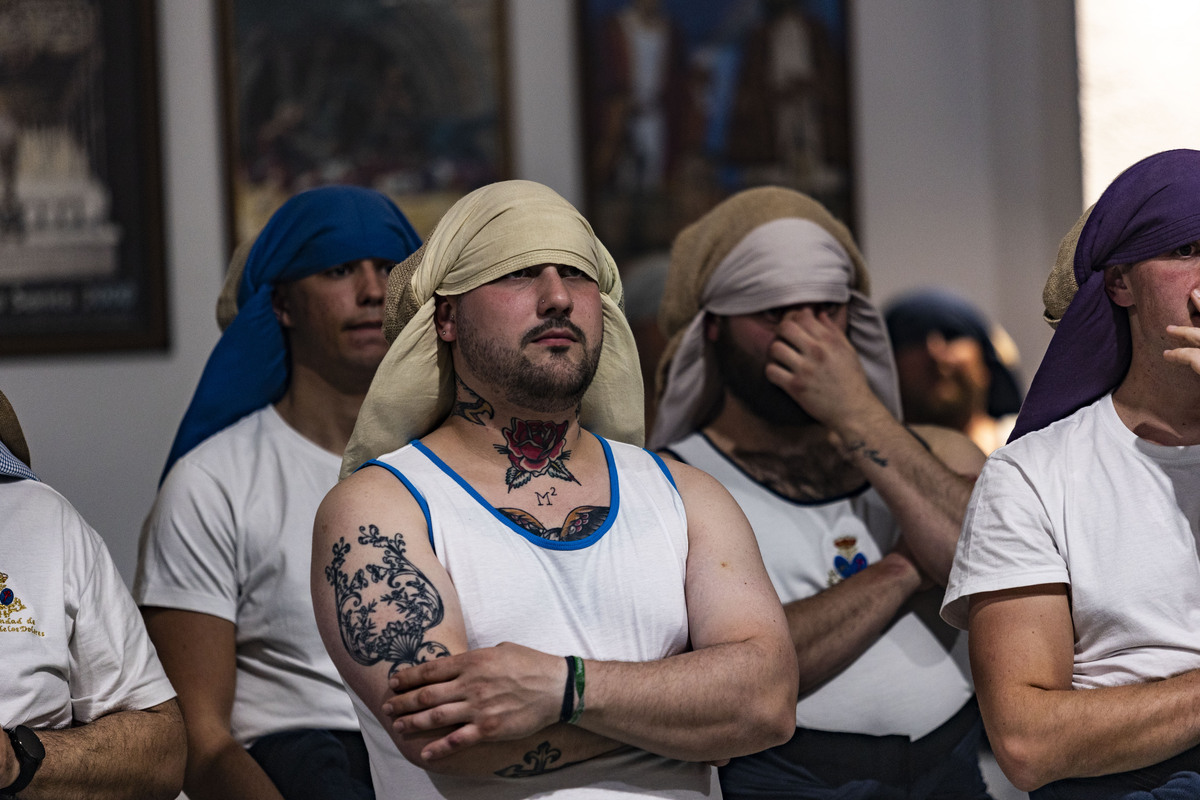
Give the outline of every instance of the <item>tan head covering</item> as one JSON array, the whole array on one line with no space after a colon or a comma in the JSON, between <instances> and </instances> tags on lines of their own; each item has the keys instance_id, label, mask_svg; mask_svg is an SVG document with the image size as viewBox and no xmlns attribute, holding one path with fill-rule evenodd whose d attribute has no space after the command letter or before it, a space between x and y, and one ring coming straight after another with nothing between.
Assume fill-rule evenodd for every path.
<instances>
[{"instance_id":1,"label":"tan head covering","mask_svg":"<svg viewBox=\"0 0 1200 800\"><path fill-rule=\"evenodd\" d=\"M724 394L711 349L704 337L705 314L730 315L754 313L775 307L812 302L847 303L850 340L858 351L873 390L899 419L900 407L895 366L883 319L868 299L869 280L864 261L848 230L818 202L796 191L777 187L748 189L729 198L680 233L675 241L659 321L669 341L658 371L659 412L649 443L654 448L664 447L707 423L717 411Z\"/></svg>"},{"instance_id":2,"label":"tan head covering","mask_svg":"<svg viewBox=\"0 0 1200 800\"><path fill-rule=\"evenodd\" d=\"M27 466L31 466L30 455L27 443L13 407L5 395L0 391L0 441L13 455Z\"/></svg>"},{"instance_id":3,"label":"tan head covering","mask_svg":"<svg viewBox=\"0 0 1200 800\"><path fill-rule=\"evenodd\" d=\"M391 344L366 396L342 463L343 478L368 460L392 451L432 431L449 415L454 397L453 367L449 345L440 341L434 326L435 295L457 296L519 269L546 263L576 267L599 283L603 308L603 346L596 376L582 402L581 425L599 435L641 446L643 438L642 384L633 337L621 309L622 289L615 263L580 213L550 188L531 181L506 181L483 187L462 198L446 212L424 245L393 270L389 279L383 331Z\"/></svg>"}]
</instances>

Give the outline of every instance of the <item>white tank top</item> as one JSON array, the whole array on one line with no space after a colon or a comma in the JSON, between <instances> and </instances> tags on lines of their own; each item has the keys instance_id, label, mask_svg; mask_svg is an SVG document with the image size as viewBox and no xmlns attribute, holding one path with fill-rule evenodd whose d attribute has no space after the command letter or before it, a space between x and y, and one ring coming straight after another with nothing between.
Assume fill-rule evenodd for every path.
<instances>
[{"instance_id":1,"label":"white tank top","mask_svg":"<svg viewBox=\"0 0 1200 800\"><path fill-rule=\"evenodd\" d=\"M797 726L819 730L878 735L902 734L916 739L939 727L958 711L973 694L964 633L960 635L939 620L934 603L930 615L904 614L845 670L799 700L796 713ZM751 522L770 578L783 604L815 595L875 562L892 549L900 533L885 502L873 489L866 487L847 496L819 503L797 503L766 488L748 476L698 432L667 448L682 460L711 474L731 492Z\"/></svg>"},{"instance_id":2,"label":"white tank top","mask_svg":"<svg viewBox=\"0 0 1200 800\"><path fill-rule=\"evenodd\" d=\"M510 641L550 653L606 660L654 661L687 649L688 631L684 583L688 548L687 523L682 500L658 457L637 447L599 439L607 459L610 490L608 517L600 528L584 539L568 542L550 541L524 530L494 508L439 458L417 441L377 460L406 484L426 512L432 548L452 579L461 602L469 647L475 649ZM429 798L631 798L720 798L712 767L667 759L631 748L536 776L516 779L456 777L430 774L406 761L368 709L354 696L371 759L374 783L378 797Z\"/></svg>"}]
</instances>

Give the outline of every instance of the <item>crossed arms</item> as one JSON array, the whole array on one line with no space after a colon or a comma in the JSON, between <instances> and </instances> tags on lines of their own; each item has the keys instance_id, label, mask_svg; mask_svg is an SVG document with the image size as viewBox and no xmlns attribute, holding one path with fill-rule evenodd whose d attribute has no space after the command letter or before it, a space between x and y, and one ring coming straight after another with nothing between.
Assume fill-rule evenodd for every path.
<instances>
[{"instance_id":1,"label":"crossed arms","mask_svg":"<svg viewBox=\"0 0 1200 800\"><path fill-rule=\"evenodd\" d=\"M462 613L452 581L430 549L423 515L408 491L383 469L366 469L345 480L328 495L316 517L312 585L319 630L336 666L359 697L372 709L408 761L432 771L466 774L503 774L547 741L562 753L561 764L583 760L627 745L674 759L715 762L785 742L794 729L796 669L782 614L745 518L723 488L707 475L683 465L671 466L687 511L689 543L685 587L691 650L655 662L586 661L586 709L576 725L559 724L567 666L562 654L550 654L509 643L468 652ZM337 614L336 590L325 575L333 554L338 571L347 577L371 568L369 549L355 546L362 536L378 535L402 545L413 585L425 586L408 600L411 611L431 619L436 599L441 620L426 629L420 646L401 653L393 646L373 663L364 663L362 639L346 638ZM373 611L375 631L398 618L392 606L380 605Z\"/></svg>"}]
</instances>

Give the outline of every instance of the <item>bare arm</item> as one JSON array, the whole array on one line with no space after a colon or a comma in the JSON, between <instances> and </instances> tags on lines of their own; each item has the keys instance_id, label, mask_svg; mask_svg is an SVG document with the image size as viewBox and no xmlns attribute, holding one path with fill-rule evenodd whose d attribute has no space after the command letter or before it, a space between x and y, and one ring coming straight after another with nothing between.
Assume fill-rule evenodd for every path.
<instances>
[{"instance_id":1,"label":"bare arm","mask_svg":"<svg viewBox=\"0 0 1200 800\"><path fill-rule=\"evenodd\" d=\"M767 578L752 532L740 509L719 483L698 470L678 464L671 466L688 513L689 545L685 585L692 650L654 662L586 661L585 708L577 727L668 757L692 761L713 761L759 751L787 740L793 732L797 677L793 654L779 602ZM447 721L462 725L451 734L428 744L429 755L435 759L490 739L518 735L558 718L565 672L564 659L511 645L475 652L496 659L492 669L501 674L508 663L526 663L532 685L543 687L529 698L524 715L481 700L474 667L465 656L436 660L396 674L393 684L399 693L390 703L404 729L428 730Z\"/></svg>"},{"instance_id":2,"label":"bare arm","mask_svg":"<svg viewBox=\"0 0 1200 800\"><path fill-rule=\"evenodd\" d=\"M141 800L151 798L170 800L178 795L182 782L186 743L178 705L173 699L147 709L114 712L85 725L61 730L37 730L46 752L45 759L29 786L19 794L23 800ZM0 788L16 780L18 765L7 735L0 744Z\"/></svg>"},{"instance_id":3,"label":"bare arm","mask_svg":"<svg viewBox=\"0 0 1200 800\"><path fill-rule=\"evenodd\" d=\"M283 799L272 781L250 755L232 736L230 724L236 681L236 628L233 622L208 614L174 609L150 607L142 609L145 623L166 672L177 692L187 729L187 767L183 787L191 800Z\"/></svg>"},{"instance_id":4,"label":"bare arm","mask_svg":"<svg viewBox=\"0 0 1200 800\"><path fill-rule=\"evenodd\" d=\"M1200 671L1191 671L1160 681L1118 687L1072 690L1073 654L1073 628L1064 584L1046 584L971 596L970 609L970 659L980 707L998 762L1013 784L1026 792L1061 778L1097 776L1150 766L1200 743Z\"/></svg>"},{"instance_id":5,"label":"bare arm","mask_svg":"<svg viewBox=\"0 0 1200 800\"><path fill-rule=\"evenodd\" d=\"M333 489L318 510L315 526L311 584L318 625L323 641L341 675L380 721L407 760L430 771L456 774L521 776L537 761L540 770L555 769L617 749L621 744L573 726L558 723L567 671L565 659L510 644L467 652L465 626L454 586L430 547L424 515L403 485L382 469L364 469ZM394 726L384 707L394 702L389 681L432 665L447 665L439 674L468 672L495 717L504 717L510 725L501 733L482 723L491 735L483 744L455 703L427 714L431 724L421 728ZM447 758L429 744L448 735L476 746ZM390 601L381 599L389 580L402 576L406 592ZM553 709L540 709L530 698L554 696ZM410 635L392 638L390 626L406 628Z\"/></svg>"},{"instance_id":6,"label":"bare arm","mask_svg":"<svg viewBox=\"0 0 1200 800\"><path fill-rule=\"evenodd\" d=\"M922 584L921 576L912 562L898 553L891 553L859 572L818 594L790 602L784 608L799 667L800 694L808 692L844 670L879 638Z\"/></svg>"},{"instance_id":7,"label":"bare arm","mask_svg":"<svg viewBox=\"0 0 1200 800\"><path fill-rule=\"evenodd\" d=\"M803 409L838 435L845 456L856 465L889 506L919 567L940 586L946 584L967 502L984 458L982 453L965 447L966 437L944 429L923 428L922 433L930 445L929 450L896 419L871 390L857 353L843 331L823 312L816 316L810 308L791 311L779 325L765 373L768 379L785 390ZM942 460L951 459L954 469Z\"/></svg>"}]
</instances>

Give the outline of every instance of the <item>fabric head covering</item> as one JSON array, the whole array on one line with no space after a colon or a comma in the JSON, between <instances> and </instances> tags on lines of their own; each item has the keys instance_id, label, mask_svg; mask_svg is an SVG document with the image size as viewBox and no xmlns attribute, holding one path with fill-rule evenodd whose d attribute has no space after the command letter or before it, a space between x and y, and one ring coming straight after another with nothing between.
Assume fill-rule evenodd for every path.
<instances>
[{"instance_id":1,"label":"fabric head covering","mask_svg":"<svg viewBox=\"0 0 1200 800\"><path fill-rule=\"evenodd\" d=\"M1056 330L1032 382L1009 442L1064 418L1116 388L1127 373L1132 355L1127 314L1108 298L1101 272L1105 267L1139 262L1200 239L1200 151L1181 149L1158 153L1141 160L1118 175L1093 206L1084 213L1064 239L1043 293L1046 319Z\"/></svg>"},{"instance_id":2,"label":"fabric head covering","mask_svg":"<svg viewBox=\"0 0 1200 800\"><path fill-rule=\"evenodd\" d=\"M38 480L30 468L31 464L29 450L15 411L5 395L0 391L0 477Z\"/></svg>"},{"instance_id":3,"label":"fabric head covering","mask_svg":"<svg viewBox=\"0 0 1200 800\"><path fill-rule=\"evenodd\" d=\"M298 280L344 263L371 258L402 261L420 245L420 239L401 211L383 193L352 186L330 186L309 190L294 196L276 211L254 241L235 252L218 305L218 321L224 331L207 362L190 405L180 425L163 472L164 477L175 462L201 442L250 413L282 398L289 380L289 364L284 333L273 311L272 294L276 284Z\"/></svg>"},{"instance_id":4,"label":"fabric head covering","mask_svg":"<svg viewBox=\"0 0 1200 800\"><path fill-rule=\"evenodd\" d=\"M987 414L996 418L1017 413L1021 404L1021 395L1014 373L1001 360L993 343L986 320L976 307L959 296L948 292L934 289L917 292L904 296L889 305L885 312L885 318L892 343L895 350L914 344L924 347L930 333L936 331L948 340L967 337L980 343L984 362L991 376L987 400Z\"/></svg>"},{"instance_id":5,"label":"fabric head covering","mask_svg":"<svg viewBox=\"0 0 1200 800\"><path fill-rule=\"evenodd\" d=\"M668 341L658 372L658 415L649 441L652 448L663 448L707 423L716 414L724 394L712 349L704 335L705 315L741 315L802 303L834 302L848 306L848 338L858 352L872 390L899 419L901 414L895 364L883 320L868 298L869 280L864 261L848 230L818 202L798 192L778 187L760 187L732 195L678 235L672 247L671 260L659 321Z\"/></svg>"},{"instance_id":6,"label":"fabric head covering","mask_svg":"<svg viewBox=\"0 0 1200 800\"><path fill-rule=\"evenodd\" d=\"M391 345L367 393L343 461L343 478L366 461L392 451L434 430L450 413L454 397L454 374L450 345L440 341L434 325L435 297L460 295L511 272L545 263L576 267L598 283L603 307L603 343L597 373L582 402L581 425L601 436L638 445L644 440L643 389L633 336L621 308L622 288L615 263L581 214L554 191L536 182L516 180L491 184L466 195L447 211L423 246L390 274L383 330Z\"/></svg>"}]
</instances>

